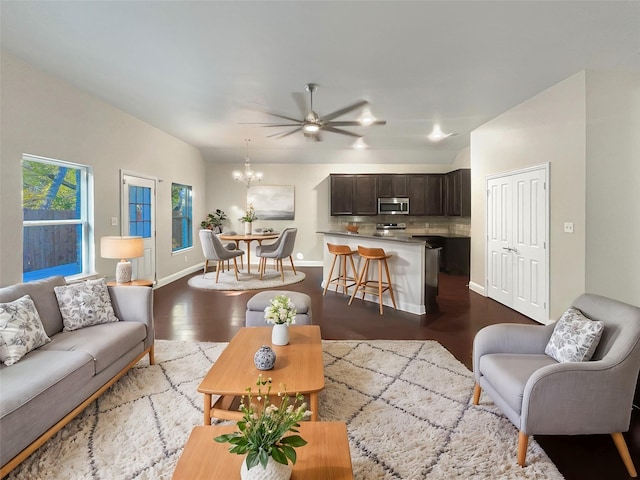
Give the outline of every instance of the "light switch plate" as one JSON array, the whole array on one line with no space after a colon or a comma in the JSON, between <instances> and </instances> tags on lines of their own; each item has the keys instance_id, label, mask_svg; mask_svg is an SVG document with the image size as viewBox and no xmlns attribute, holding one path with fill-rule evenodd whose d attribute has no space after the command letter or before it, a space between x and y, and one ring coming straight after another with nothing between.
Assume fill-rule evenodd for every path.
<instances>
[{"instance_id":1,"label":"light switch plate","mask_svg":"<svg viewBox=\"0 0 640 480\"><path fill-rule=\"evenodd\" d=\"M118 224L118 217L111 217L111 226L117 226Z\"/></svg>"},{"instance_id":2,"label":"light switch plate","mask_svg":"<svg viewBox=\"0 0 640 480\"><path fill-rule=\"evenodd\" d=\"M565 222L564 225L564 232L567 233L574 233L574 224L571 222Z\"/></svg>"}]
</instances>

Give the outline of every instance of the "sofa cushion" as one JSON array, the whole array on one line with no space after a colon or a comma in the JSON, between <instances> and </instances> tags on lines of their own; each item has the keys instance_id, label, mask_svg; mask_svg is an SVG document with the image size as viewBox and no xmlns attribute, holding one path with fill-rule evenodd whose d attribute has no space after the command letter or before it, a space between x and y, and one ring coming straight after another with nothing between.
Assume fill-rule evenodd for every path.
<instances>
[{"instance_id":1,"label":"sofa cushion","mask_svg":"<svg viewBox=\"0 0 640 480\"><path fill-rule=\"evenodd\" d=\"M589 361L593 355L600 340L605 324L601 321L593 321L586 317L576 308L570 307L562 316L555 326L551 337L545 349L545 353L559 362L576 362Z\"/></svg>"},{"instance_id":2,"label":"sofa cushion","mask_svg":"<svg viewBox=\"0 0 640 480\"><path fill-rule=\"evenodd\" d=\"M7 303L0 303L0 334L5 345L0 351L0 361L4 362L7 367L16 363L27 353L50 341L45 331L35 306L28 294L18 299Z\"/></svg>"},{"instance_id":3,"label":"sofa cushion","mask_svg":"<svg viewBox=\"0 0 640 480\"><path fill-rule=\"evenodd\" d=\"M50 278L30 282L22 283L6 287L0 288L0 302L10 302L19 298L25 295L29 295L34 303L39 314L46 333L50 337L63 330L62 318L54 291L55 286L65 285L65 279L61 276L48 277Z\"/></svg>"},{"instance_id":4,"label":"sofa cushion","mask_svg":"<svg viewBox=\"0 0 640 480\"><path fill-rule=\"evenodd\" d=\"M537 370L548 365L558 363L548 355L540 354L488 354L481 357L479 367L480 372L490 384L494 387L496 391L503 393L502 397L513 410L519 414L521 413L524 390L527 383L532 374Z\"/></svg>"},{"instance_id":5,"label":"sofa cushion","mask_svg":"<svg viewBox=\"0 0 640 480\"><path fill-rule=\"evenodd\" d=\"M117 322L118 320L114 313L105 279L97 279L64 286L58 286L54 288L55 293L63 319L64 331L72 331L94 325L106 323Z\"/></svg>"},{"instance_id":6,"label":"sofa cushion","mask_svg":"<svg viewBox=\"0 0 640 480\"><path fill-rule=\"evenodd\" d=\"M84 352L47 352L40 348L27 354L21 361L10 367L0 364L0 382L2 386L0 408L0 465L4 465L11 459L78 405L87 396L86 385L90 385L93 377L94 366L92 357Z\"/></svg>"},{"instance_id":7,"label":"sofa cushion","mask_svg":"<svg viewBox=\"0 0 640 480\"><path fill-rule=\"evenodd\" d=\"M69 332L62 332L52 338L51 342L40 348L45 350L70 351L78 351L85 352L92 356L94 360L95 374L99 373L144 340L146 336L146 326L139 322L116 322L96 325Z\"/></svg>"}]
</instances>

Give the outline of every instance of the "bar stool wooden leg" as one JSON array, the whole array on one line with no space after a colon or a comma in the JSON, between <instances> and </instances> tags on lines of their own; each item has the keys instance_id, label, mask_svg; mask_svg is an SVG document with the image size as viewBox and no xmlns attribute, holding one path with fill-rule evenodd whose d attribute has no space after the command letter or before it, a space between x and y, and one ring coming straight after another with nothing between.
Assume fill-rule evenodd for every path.
<instances>
[{"instance_id":1,"label":"bar stool wooden leg","mask_svg":"<svg viewBox=\"0 0 640 480\"><path fill-rule=\"evenodd\" d=\"M337 255L334 255L332 263L330 269L328 277L327 277L325 286L323 291L323 295L325 295L327 291L332 279L332 275L335 264L338 257ZM337 290L337 284L336 286L336 292Z\"/></svg>"},{"instance_id":2,"label":"bar stool wooden leg","mask_svg":"<svg viewBox=\"0 0 640 480\"><path fill-rule=\"evenodd\" d=\"M383 259L386 273L387 281L388 288L392 302L394 309L398 310L397 309L394 293L391 280L388 265L386 257L384 260Z\"/></svg>"}]
</instances>

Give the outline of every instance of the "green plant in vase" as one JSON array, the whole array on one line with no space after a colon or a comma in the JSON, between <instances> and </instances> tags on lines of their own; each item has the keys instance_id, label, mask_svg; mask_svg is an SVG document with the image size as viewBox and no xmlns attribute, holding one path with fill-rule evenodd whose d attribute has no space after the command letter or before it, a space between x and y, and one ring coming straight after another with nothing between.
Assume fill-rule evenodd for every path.
<instances>
[{"instance_id":1,"label":"green plant in vase","mask_svg":"<svg viewBox=\"0 0 640 480\"><path fill-rule=\"evenodd\" d=\"M222 233L222 227L223 223L227 218L225 212L220 209L216 209L215 212L208 214L206 219L201 222L201 228L213 230L217 233Z\"/></svg>"}]
</instances>

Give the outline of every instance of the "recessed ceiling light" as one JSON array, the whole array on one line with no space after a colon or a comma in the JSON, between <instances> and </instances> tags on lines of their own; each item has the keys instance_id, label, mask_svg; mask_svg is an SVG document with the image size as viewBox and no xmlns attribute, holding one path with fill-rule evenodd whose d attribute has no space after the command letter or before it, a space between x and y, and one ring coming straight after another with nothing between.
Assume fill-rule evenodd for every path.
<instances>
[{"instance_id":1,"label":"recessed ceiling light","mask_svg":"<svg viewBox=\"0 0 640 480\"><path fill-rule=\"evenodd\" d=\"M353 147L355 149L361 150L366 148L367 146L362 137L360 137L354 142Z\"/></svg>"},{"instance_id":2,"label":"recessed ceiling light","mask_svg":"<svg viewBox=\"0 0 640 480\"><path fill-rule=\"evenodd\" d=\"M450 133L444 133L441 129L440 125L435 123L432 131L427 137L430 141L434 142L438 142L443 140L451 136L456 134L452 132Z\"/></svg>"}]
</instances>

